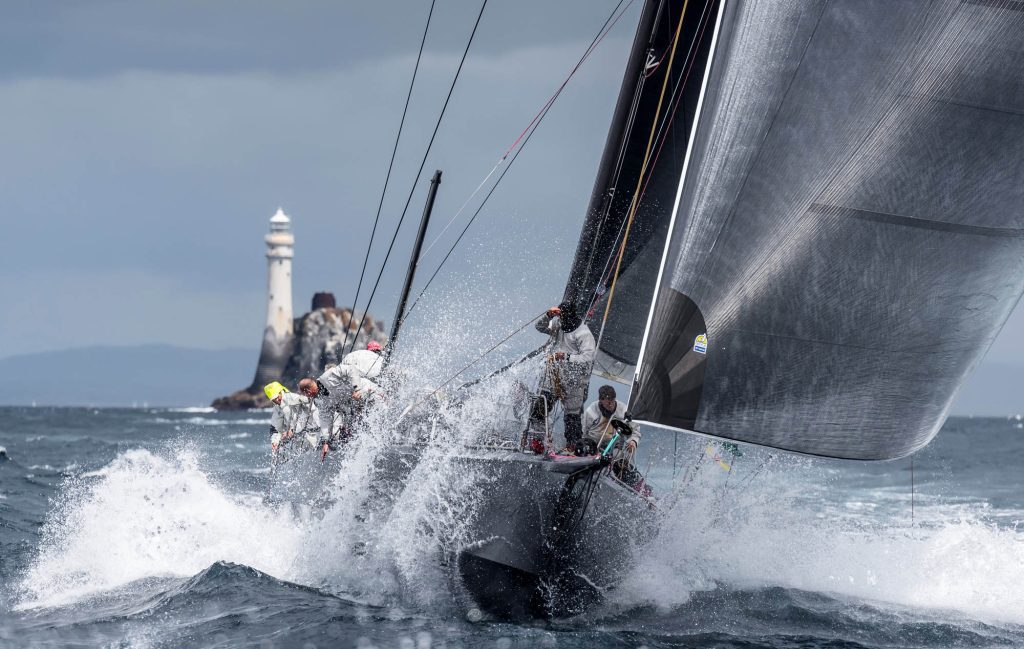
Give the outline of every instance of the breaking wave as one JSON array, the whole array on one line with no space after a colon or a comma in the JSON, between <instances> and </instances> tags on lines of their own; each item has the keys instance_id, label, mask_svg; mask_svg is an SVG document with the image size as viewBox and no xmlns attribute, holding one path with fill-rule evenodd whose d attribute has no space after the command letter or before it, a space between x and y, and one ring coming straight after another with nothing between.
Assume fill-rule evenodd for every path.
<instances>
[{"instance_id":1,"label":"breaking wave","mask_svg":"<svg viewBox=\"0 0 1024 649\"><path fill-rule=\"evenodd\" d=\"M258 496L226 493L199 467L195 452L183 451L168 459L145 450L130 450L119 455L110 465L68 482L60 500L43 527L41 548L20 583L22 607L59 606L149 577L192 576L220 560L241 563L275 575L285 575L302 556L302 532L290 512L265 506Z\"/></svg>"}]
</instances>

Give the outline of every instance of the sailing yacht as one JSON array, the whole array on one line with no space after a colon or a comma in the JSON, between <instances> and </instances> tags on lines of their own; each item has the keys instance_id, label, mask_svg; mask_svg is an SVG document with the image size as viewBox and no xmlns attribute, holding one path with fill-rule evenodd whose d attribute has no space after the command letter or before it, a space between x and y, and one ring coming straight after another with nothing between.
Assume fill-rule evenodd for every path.
<instances>
[{"instance_id":1,"label":"sailing yacht","mask_svg":"<svg viewBox=\"0 0 1024 649\"><path fill-rule=\"evenodd\" d=\"M648 0L642 12L564 298L580 307L599 342L595 374L630 386L629 413L640 424L825 457L865 460L895 459L918 451L936 435L962 382L979 362L1024 291L1024 12L1018 0L720 0ZM478 491L478 513L456 559L462 585L480 607L504 616L571 614L586 609L621 578L621 563L606 560L650 538L657 527L657 503L618 480L601 457L568 458L524 453L522 447L469 453L465 460L483 468L490 478Z\"/></svg>"}]
</instances>

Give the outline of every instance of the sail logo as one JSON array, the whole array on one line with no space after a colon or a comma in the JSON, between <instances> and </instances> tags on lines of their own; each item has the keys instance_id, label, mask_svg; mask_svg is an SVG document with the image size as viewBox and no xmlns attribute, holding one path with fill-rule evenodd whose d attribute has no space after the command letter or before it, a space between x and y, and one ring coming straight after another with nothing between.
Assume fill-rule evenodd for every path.
<instances>
[{"instance_id":1,"label":"sail logo","mask_svg":"<svg viewBox=\"0 0 1024 649\"><path fill-rule=\"evenodd\" d=\"M707 350L708 341L707 336L704 332L696 337L693 346L693 351L702 354L706 354Z\"/></svg>"}]
</instances>

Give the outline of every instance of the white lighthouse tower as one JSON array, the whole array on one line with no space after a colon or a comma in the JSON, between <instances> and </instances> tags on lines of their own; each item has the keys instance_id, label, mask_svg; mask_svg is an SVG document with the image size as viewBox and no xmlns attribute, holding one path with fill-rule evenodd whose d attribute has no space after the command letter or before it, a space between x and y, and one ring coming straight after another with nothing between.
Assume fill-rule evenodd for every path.
<instances>
[{"instance_id":1,"label":"white lighthouse tower","mask_svg":"<svg viewBox=\"0 0 1024 649\"><path fill-rule=\"evenodd\" d=\"M254 381L254 388L280 379L293 347L292 278L291 270L293 254L294 236L291 232L291 219L279 208L270 221L270 232L264 237L267 246L268 282L267 317L260 357Z\"/></svg>"}]
</instances>

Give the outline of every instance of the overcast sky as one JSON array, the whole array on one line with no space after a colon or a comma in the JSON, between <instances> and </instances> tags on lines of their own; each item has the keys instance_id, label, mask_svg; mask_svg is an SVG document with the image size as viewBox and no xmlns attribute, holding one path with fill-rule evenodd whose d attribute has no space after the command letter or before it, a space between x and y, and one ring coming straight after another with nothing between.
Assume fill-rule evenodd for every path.
<instances>
[{"instance_id":1,"label":"overcast sky","mask_svg":"<svg viewBox=\"0 0 1024 649\"><path fill-rule=\"evenodd\" d=\"M247 0L140 2L133 0L52 1L0 5L0 183L3 253L0 257L0 356L97 344L167 343L207 348L258 346L264 322L265 266L263 238L269 218L280 205L292 216L297 243L294 269L296 313L304 312L314 291L333 291L344 305L352 298L430 2L371 2ZM637 0L566 90L424 301L420 316L450 325L495 321L502 334L559 297L589 195L641 3ZM389 322L431 170L445 170L430 242L567 75L618 0L490 0L412 204L404 232L371 311ZM474 0L442 0L435 11L405 135L382 218L383 239L369 265L374 277L479 7ZM1024 315L1014 315L988 359L1024 363ZM432 268L464 223L464 214L424 260Z\"/></svg>"},{"instance_id":2,"label":"overcast sky","mask_svg":"<svg viewBox=\"0 0 1024 649\"><path fill-rule=\"evenodd\" d=\"M264 243L268 219L280 205L292 216L297 243L294 272L296 313L306 310L313 291L332 290L343 304L352 299L430 2L378 3L237 1L155 3L111 0L90 2L5 3L0 10L0 192L3 197L1 356L100 343L162 342L199 347L256 346L261 338L265 293ZM565 92L438 280L434 304L451 288L502 298L495 317L532 311L560 296L641 3L636 2ZM431 171L444 169L433 233L442 228L560 83L617 3L607 0L560 3L490 0L410 210L405 229L372 310L389 322ZM370 262L373 274L414 181L415 172L480 4L445 0L435 11L403 141L382 219L383 238ZM436 263L465 221L463 216L424 262Z\"/></svg>"}]
</instances>

